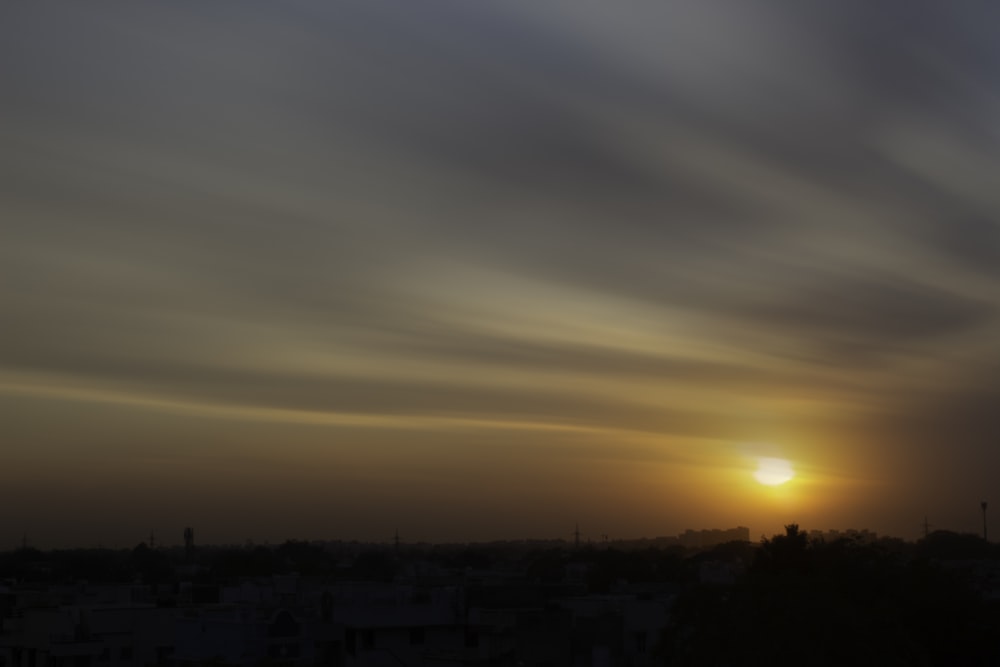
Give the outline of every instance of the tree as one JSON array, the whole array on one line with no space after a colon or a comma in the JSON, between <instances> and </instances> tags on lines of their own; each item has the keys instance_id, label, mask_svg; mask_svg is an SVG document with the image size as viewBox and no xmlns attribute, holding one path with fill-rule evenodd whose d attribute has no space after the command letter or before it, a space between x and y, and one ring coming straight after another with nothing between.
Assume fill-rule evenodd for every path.
<instances>
[{"instance_id":1,"label":"tree","mask_svg":"<svg viewBox=\"0 0 1000 667\"><path fill-rule=\"evenodd\" d=\"M880 665L967 665L1000 664L1000 653L991 638L998 614L948 571L929 560L904 558L898 550L848 539L831 542L810 541L795 523L788 525L784 534L762 542L752 565L733 587L693 586L680 595L659 649L669 665L743 664Z\"/></svg>"}]
</instances>

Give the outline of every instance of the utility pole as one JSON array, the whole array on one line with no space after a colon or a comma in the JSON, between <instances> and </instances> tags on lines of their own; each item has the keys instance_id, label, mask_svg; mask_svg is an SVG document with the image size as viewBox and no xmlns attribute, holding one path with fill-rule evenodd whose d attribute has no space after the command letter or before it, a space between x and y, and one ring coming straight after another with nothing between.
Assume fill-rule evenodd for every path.
<instances>
[{"instance_id":1,"label":"utility pole","mask_svg":"<svg viewBox=\"0 0 1000 667\"><path fill-rule=\"evenodd\" d=\"M984 541L988 542L986 513L987 507L987 501L981 501L981 506L983 517L983 523Z\"/></svg>"},{"instance_id":2,"label":"utility pole","mask_svg":"<svg viewBox=\"0 0 1000 667\"><path fill-rule=\"evenodd\" d=\"M579 525L577 521L573 535L575 540L575 548L579 550L580 542L580 536Z\"/></svg>"},{"instance_id":3,"label":"utility pole","mask_svg":"<svg viewBox=\"0 0 1000 667\"><path fill-rule=\"evenodd\" d=\"M930 524L928 523L927 516L925 515L923 523L924 537L927 538L929 534L929 532Z\"/></svg>"}]
</instances>

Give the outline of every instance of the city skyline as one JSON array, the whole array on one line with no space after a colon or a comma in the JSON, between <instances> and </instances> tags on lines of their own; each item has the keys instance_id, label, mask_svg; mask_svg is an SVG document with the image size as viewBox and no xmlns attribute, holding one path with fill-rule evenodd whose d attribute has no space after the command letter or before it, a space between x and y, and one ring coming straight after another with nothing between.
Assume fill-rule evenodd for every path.
<instances>
[{"instance_id":1,"label":"city skyline","mask_svg":"<svg viewBox=\"0 0 1000 667\"><path fill-rule=\"evenodd\" d=\"M48 547L133 543L151 530L177 536L190 524L210 543L333 537L387 540L395 529L424 541L480 541L561 535L576 522L613 536L669 535L693 526L750 526L752 540L792 523L815 528L857 527L914 540L926 517L936 528L983 534L1000 472L1000 125L1000 57L992 31L1000 9L968 4L735 2L670 2L626 11L593 3L512 1L497 5L292 0L201 5L60 2L0 7L0 42L6 65L0 127L0 532Z\"/></svg>"}]
</instances>

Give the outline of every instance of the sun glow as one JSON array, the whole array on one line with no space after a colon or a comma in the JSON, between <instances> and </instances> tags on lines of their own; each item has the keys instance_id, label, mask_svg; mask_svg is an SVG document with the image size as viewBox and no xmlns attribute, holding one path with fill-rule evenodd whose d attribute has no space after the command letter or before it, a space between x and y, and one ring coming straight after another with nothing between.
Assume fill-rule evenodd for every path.
<instances>
[{"instance_id":1,"label":"sun glow","mask_svg":"<svg viewBox=\"0 0 1000 667\"><path fill-rule=\"evenodd\" d=\"M754 474L755 479L760 483L765 485L774 486L783 484L793 478L795 473L789 461L778 458L760 458L758 461L758 467Z\"/></svg>"}]
</instances>

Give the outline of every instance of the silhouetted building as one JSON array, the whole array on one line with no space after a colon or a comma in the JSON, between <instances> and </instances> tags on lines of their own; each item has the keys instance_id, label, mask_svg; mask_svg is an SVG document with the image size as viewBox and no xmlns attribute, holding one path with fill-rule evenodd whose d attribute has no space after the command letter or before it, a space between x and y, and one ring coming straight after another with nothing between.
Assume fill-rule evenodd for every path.
<instances>
[{"instance_id":1,"label":"silhouetted building","mask_svg":"<svg viewBox=\"0 0 1000 667\"><path fill-rule=\"evenodd\" d=\"M750 540L749 528L742 526L729 529L719 529L687 530L682 534L678 536L678 541L682 546L690 548L705 548L736 541L746 542Z\"/></svg>"}]
</instances>

